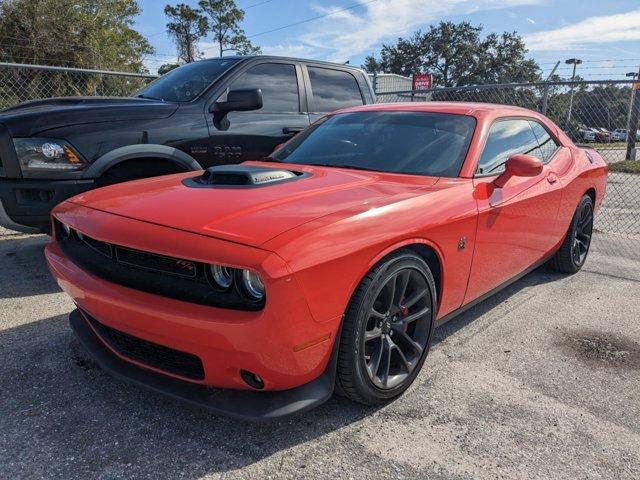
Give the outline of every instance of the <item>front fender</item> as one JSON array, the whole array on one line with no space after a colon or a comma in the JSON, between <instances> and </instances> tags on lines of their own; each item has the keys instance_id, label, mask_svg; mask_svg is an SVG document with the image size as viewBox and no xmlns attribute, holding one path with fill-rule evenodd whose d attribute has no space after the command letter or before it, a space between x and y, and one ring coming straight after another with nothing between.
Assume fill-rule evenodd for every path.
<instances>
[{"instance_id":1,"label":"front fender","mask_svg":"<svg viewBox=\"0 0 640 480\"><path fill-rule=\"evenodd\" d=\"M131 145L118 148L107 153L91 164L84 172L82 178L98 178L107 170L118 164L128 160L143 158L155 158L168 160L188 171L194 171L202 169L201 165L188 154L175 148L164 145L143 144L141 145Z\"/></svg>"}]
</instances>

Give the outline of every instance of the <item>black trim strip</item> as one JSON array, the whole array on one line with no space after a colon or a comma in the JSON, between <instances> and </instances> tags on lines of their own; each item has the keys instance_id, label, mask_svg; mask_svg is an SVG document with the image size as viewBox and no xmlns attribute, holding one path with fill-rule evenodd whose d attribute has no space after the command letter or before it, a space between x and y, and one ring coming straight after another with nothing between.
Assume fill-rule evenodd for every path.
<instances>
[{"instance_id":1,"label":"black trim strip","mask_svg":"<svg viewBox=\"0 0 640 480\"><path fill-rule=\"evenodd\" d=\"M474 300L449 313L436 321L436 327L440 326L444 324L473 307L487 299L510 285L514 283L541 266L549 260L553 255L552 253L529 267L522 272Z\"/></svg>"}]
</instances>

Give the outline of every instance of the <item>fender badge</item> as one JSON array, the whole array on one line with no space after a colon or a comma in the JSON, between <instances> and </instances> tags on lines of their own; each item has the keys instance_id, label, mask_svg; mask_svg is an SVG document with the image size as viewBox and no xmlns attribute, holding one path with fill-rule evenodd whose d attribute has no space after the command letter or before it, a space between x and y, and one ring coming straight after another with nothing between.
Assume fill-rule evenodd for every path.
<instances>
[{"instance_id":1,"label":"fender badge","mask_svg":"<svg viewBox=\"0 0 640 480\"><path fill-rule=\"evenodd\" d=\"M458 243L458 249L461 250L465 249L467 240L465 236L461 237Z\"/></svg>"}]
</instances>

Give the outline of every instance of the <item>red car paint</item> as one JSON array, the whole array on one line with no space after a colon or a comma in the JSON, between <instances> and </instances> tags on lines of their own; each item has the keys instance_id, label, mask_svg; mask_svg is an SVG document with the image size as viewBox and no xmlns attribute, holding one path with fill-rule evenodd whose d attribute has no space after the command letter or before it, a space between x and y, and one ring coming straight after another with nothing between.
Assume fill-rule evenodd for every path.
<instances>
[{"instance_id":1,"label":"red car paint","mask_svg":"<svg viewBox=\"0 0 640 480\"><path fill-rule=\"evenodd\" d=\"M309 178L253 190L186 188L181 180L194 176L194 172L121 184L82 194L59 205L52 214L56 219L93 238L131 248L191 260L251 269L261 274L267 293L265 309L249 312L199 305L146 293L104 281L82 270L63 254L54 236L46 251L48 263L59 284L81 308L106 325L140 338L199 356L204 365L205 379L195 383L235 389L250 389L240 376L241 368L261 375L266 390L284 390L311 382L326 369L348 300L364 275L385 255L406 245L422 244L436 251L440 264L439 278L438 319L442 319L553 254L562 241L581 196L593 191L597 211L606 190L607 165L595 151L587 156L555 124L539 114L520 108L481 104L432 102L359 107L345 111L417 111L455 113L476 117L476 130L458 179L282 164L276 166L311 173ZM544 124L562 148L536 177L511 177L501 189L492 184L497 176L473 177L491 122L504 117L530 117ZM249 162L272 167L273 163Z\"/></svg>"}]
</instances>

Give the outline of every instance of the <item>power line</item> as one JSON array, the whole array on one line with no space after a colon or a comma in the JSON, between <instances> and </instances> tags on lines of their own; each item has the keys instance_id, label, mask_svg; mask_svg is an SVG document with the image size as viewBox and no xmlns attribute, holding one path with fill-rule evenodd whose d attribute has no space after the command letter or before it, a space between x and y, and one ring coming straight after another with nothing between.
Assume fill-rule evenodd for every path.
<instances>
[{"instance_id":1,"label":"power line","mask_svg":"<svg viewBox=\"0 0 640 480\"><path fill-rule=\"evenodd\" d=\"M370 1L363 2L356 4L324 14L320 15L296 22L279 27L266 31L261 32L248 36L248 38L252 38L263 35L283 30L284 29L303 24L324 18L346 11L361 7L375 2L380 0L368 0Z\"/></svg>"},{"instance_id":2,"label":"power line","mask_svg":"<svg viewBox=\"0 0 640 480\"><path fill-rule=\"evenodd\" d=\"M253 4L243 8L241 9L246 10L256 7L266 4L270 3L275 0L264 0L264 1Z\"/></svg>"}]
</instances>

